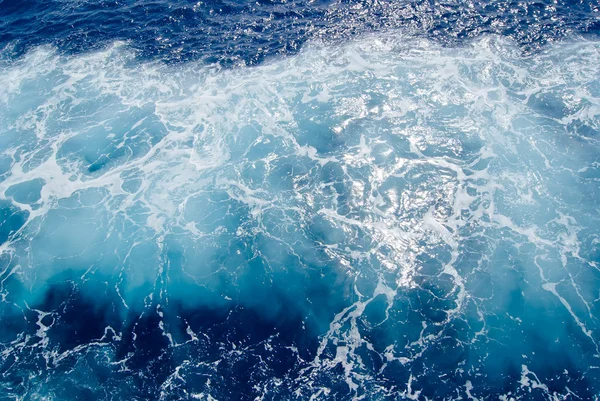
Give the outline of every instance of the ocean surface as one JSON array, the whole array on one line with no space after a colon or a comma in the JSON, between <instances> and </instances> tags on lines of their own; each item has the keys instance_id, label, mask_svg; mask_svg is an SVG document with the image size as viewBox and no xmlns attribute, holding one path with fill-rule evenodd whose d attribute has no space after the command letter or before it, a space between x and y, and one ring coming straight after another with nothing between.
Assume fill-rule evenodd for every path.
<instances>
[{"instance_id":1,"label":"ocean surface","mask_svg":"<svg viewBox=\"0 0 600 401\"><path fill-rule=\"evenodd\" d=\"M600 6L597 1L552 1L230 0L208 1L0 0L0 401L140 400L524 400L557 401L600 400Z\"/></svg>"}]
</instances>

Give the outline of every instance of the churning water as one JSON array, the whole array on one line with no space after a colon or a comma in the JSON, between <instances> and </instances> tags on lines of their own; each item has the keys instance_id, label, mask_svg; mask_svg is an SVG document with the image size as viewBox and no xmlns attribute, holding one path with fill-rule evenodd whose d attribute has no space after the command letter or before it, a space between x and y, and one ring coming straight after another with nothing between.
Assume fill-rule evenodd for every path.
<instances>
[{"instance_id":1,"label":"churning water","mask_svg":"<svg viewBox=\"0 0 600 401\"><path fill-rule=\"evenodd\" d=\"M0 400L139 400L234 399L597 400L600 395L600 42L590 27L597 26L597 8L570 21L560 7L574 13L576 5L549 5L545 15L497 3L480 8L424 3L292 3L237 4L241 10L210 20L209 5L201 2L184 9L202 16L196 27L161 37L170 41L192 36L198 45L167 46L126 35L129 28L141 36L176 26L165 23L167 3L138 3L155 9L155 22L135 31L136 20L111 22L103 33L97 10L87 2L49 3L59 11L37 10L38 22L26 20L26 7L0 2L6 14L0 29L4 44L0 75ZM259 27L272 8L282 12L254 36L242 29L237 43L232 35L254 15ZM42 19L76 19L85 36L49 29ZM107 4L105 12L136 10L135 5ZM42 33L24 38L38 24Z\"/></svg>"}]
</instances>

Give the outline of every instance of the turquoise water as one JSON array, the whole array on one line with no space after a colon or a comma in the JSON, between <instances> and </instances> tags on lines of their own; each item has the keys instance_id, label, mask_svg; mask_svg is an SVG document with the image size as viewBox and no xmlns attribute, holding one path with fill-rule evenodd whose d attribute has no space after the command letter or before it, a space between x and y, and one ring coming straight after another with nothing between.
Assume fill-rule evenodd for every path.
<instances>
[{"instance_id":1,"label":"turquoise water","mask_svg":"<svg viewBox=\"0 0 600 401\"><path fill-rule=\"evenodd\" d=\"M196 61L174 64L139 59L128 43L117 42L98 50L69 55L52 46L41 46L0 64L0 297L0 372L1 400L250 399L461 399L544 400L599 399L600 201L600 41L573 36L528 54L514 40L488 34L453 46L395 30L369 34L335 45L312 40L295 55L276 57L254 67L225 68Z\"/></svg>"}]
</instances>

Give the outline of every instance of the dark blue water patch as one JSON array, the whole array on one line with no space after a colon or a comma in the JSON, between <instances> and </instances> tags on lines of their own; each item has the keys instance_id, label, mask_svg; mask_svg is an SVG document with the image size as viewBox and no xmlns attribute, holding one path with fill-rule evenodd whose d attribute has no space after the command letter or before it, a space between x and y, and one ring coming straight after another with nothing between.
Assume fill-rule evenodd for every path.
<instances>
[{"instance_id":1,"label":"dark blue water patch","mask_svg":"<svg viewBox=\"0 0 600 401\"><path fill-rule=\"evenodd\" d=\"M162 307L156 302L148 305L142 310L130 309L122 320L119 299L114 291L98 292L101 285L91 291L89 283L59 280L48 289L45 298L23 311L14 304L1 303L3 318L2 339L7 332L19 331L31 337L22 348L16 349L0 365L0 371L3 376L2 385L14 385L13 391L23 386L22 394L26 394L27 373L32 370L39 372L37 379L54 388L44 390L51 393L58 388L72 388L74 399L106 399L105 390L121 395L128 388L129 395L141 399L155 399L161 392L161 388L179 365L195 378L183 384L183 390L200 392L211 382L224 399L253 399L254 385L275 378L284 379L289 376L298 376L301 361L314 357L318 342L317 335L306 328L301 318L293 314L280 313L276 316L266 315L239 305L224 307L189 307L175 300ZM39 330L39 323L48 327L42 335ZM46 315L40 319L37 311L46 311ZM175 389L168 395L176 397L178 393ZM48 341L44 343L41 336L47 336ZM165 333L172 335L173 344ZM126 361L121 367L116 361ZM109 356L112 364L106 363Z\"/></svg>"},{"instance_id":2,"label":"dark blue water patch","mask_svg":"<svg viewBox=\"0 0 600 401\"><path fill-rule=\"evenodd\" d=\"M228 305L191 305L180 300L160 299L160 290L155 289L153 301L125 310L115 289L101 280L83 282L66 273L52 279L44 298L29 306L19 301L2 303L3 323L0 333L4 349L20 334L25 346L12 348L0 365L1 386L10 386L12 394L58 393L66 388L71 390L70 399L110 399L109 393L120 399L155 399L163 392L168 399L180 399L187 394L210 390L222 399L253 399L262 393L255 385L278 381L284 384L271 387L268 399L293 398L292 384L302 380L315 357L324 332L313 329L297 311L297 302L277 297L276 291L267 291L273 302L287 303L277 313L244 306L234 302ZM374 299L357 322L357 330L373 347L360 346L353 352L361 358L368 379L362 384L358 394L374 394L372 385L390 389L403 389L412 375L412 387L431 399L450 398L470 379L475 389L474 396L486 398L510 392L519 394L524 364L553 392L563 393L566 388L590 400L599 390L596 374L589 370L588 361L594 351L582 338L583 334L565 309L557 308L557 300L550 294L533 304L528 299L526 284L508 290L508 309L486 314L486 337L475 345L469 340L484 327L477 320L477 305L472 301L466 306L464 317L441 324L433 311L449 309L453 292L422 280L420 286L395 299L389 306L383 296ZM330 399L348 399L350 392L344 378L344 367L339 363L326 374L314 376L314 385L330 388ZM412 360L410 364L384 360L385 349L391 344ZM337 345L329 343L323 356L334 357ZM437 338L424 347L415 343L429 336ZM530 399L544 399L541 390L534 389ZM30 371L38 372L35 382L27 382ZM547 325L552 316L557 325ZM174 378L174 371L186 380ZM315 305L325 304L313 299Z\"/></svg>"},{"instance_id":3,"label":"dark blue water patch","mask_svg":"<svg viewBox=\"0 0 600 401\"><path fill-rule=\"evenodd\" d=\"M111 332L105 332L107 327L119 327L119 309L120 305L116 303L117 299L112 291L104 285L95 285L93 291L97 297L92 298L83 296L79 293L89 291L90 286L72 281L65 281L54 284L47 292L43 304L43 310L51 312L40 320L44 326L49 327L47 334L51 342L58 345L57 351L63 352L105 337L111 338Z\"/></svg>"},{"instance_id":4,"label":"dark blue water patch","mask_svg":"<svg viewBox=\"0 0 600 401\"><path fill-rule=\"evenodd\" d=\"M594 0L528 1L503 0L475 2L427 0L410 1L332 0L303 1L263 0L259 1L241 0L197 1L188 0L160 1L143 1L135 0L90 2L85 0L1 0L0 5L0 49L5 48L5 56L15 57L38 45L51 44L68 53L77 53L101 47L116 40L128 41L142 59L157 59L169 62L196 60L224 65L239 64L256 64L271 56L296 53L310 38L329 40L346 39L369 32L401 28L413 33L435 38L443 43L451 43L485 34L497 34L513 38L524 50L531 51L566 35L579 34L598 34L600 28L598 4Z\"/></svg>"},{"instance_id":5,"label":"dark blue water patch","mask_svg":"<svg viewBox=\"0 0 600 401\"><path fill-rule=\"evenodd\" d=\"M16 235L26 222L29 215L29 212L25 210L21 210L13 205L10 201L2 200L0 203L0 245Z\"/></svg>"},{"instance_id":6,"label":"dark blue water patch","mask_svg":"<svg viewBox=\"0 0 600 401\"><path fill-rule=\"evenodd\" d=\"M23 331L27 325L27 320L23 310L15 304L7 302L0 303L0 312L3 317L3 323L0 329L0 343L7 343L16 340Z\"/></svg>"}]
</instances>

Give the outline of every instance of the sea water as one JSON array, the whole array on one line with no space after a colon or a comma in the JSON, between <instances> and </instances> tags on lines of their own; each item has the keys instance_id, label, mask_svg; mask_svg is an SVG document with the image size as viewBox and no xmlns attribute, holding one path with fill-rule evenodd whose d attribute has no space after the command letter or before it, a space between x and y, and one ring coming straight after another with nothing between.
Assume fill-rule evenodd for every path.
<instances>
[{"instance_id":1,"label":"sea water","mask_svg":"<svg viewBox=\"0 0 600 401\"><path fill-rule=\"evenodd\" d=\"M314 35L284 57L271 48L263 58L213 63L194 56L178 61L145 53L130 42L112 38L96 49L66 49L54 43L37 43L17 54L18 41L6 46L0 70L0 400L138 400L233 399L597 400L600 393L600 42L596 36L567 35L532 51L515 36L484 32L455 44L394 27L329 42Z\"/></svg>"}]
</instances>

